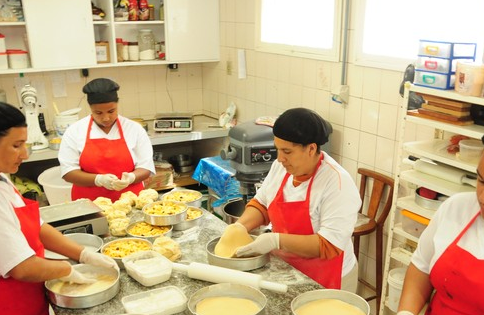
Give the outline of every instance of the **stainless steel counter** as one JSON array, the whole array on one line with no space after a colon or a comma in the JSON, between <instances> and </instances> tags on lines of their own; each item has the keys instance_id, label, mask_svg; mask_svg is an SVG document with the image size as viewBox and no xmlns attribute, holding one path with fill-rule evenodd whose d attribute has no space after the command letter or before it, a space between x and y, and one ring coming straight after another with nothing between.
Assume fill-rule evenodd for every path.
<instances>
[{"instance_id":1,"label":"stainless steel counter","mask_svg":"<svg viewBox=\"0 0 484 315\"><path fill-rule=\"evenodd\" d=\"M321 286L283 261L276 257L272 256L270 262L263 267L250 272L262 275L265 280L287 284L288 288L288 293L278 293L263 289L261 291L266 295L268 302L266 309L266 314L275 314L280 315L287 314L291 314L290 307L292 299L302 292L322 288ZM54 310L57 315L66 315L83 314L92 315L96 314L109 315L113 315L125 313L121 300L124 296L144 291L171 285L175 286L181 289L188 298L199 289L212 284L212 283L199 280L194 280L183 274L174 271L170 279L163 283L150 287L145 287L130 277L122 269L120 281L120 291L113 299L101 305L86 309L65 309L54 306ZM182 251L181 262L191 262L208 263L205 248L206 244L212 239L221 235L226 225L223 221L208 212L204 217L199 229L183 235L179 232L175 232L172 237L180 244ZM190 314L187 308L185 312L179 314Z\"/></svg>"}]
</instances>

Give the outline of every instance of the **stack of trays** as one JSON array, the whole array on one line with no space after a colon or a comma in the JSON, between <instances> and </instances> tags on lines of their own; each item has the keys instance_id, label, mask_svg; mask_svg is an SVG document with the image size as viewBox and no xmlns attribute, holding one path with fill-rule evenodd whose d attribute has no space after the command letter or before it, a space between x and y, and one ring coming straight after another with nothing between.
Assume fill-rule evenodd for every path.
<instances>
[{"instance_id":1,"label":"stack of trays","mask_svg":"<svg viewBox=\"0 0 484 315\"><path fill-rule=\"evenodd\" d=\"M425 118L444 122L457 125L470 125L474 123L470 113L471 105L470 103L460 102L424 94L420 95L427 101L421 105L423 107L418 109L418 116Z\"/></svg>"}]
</instances>

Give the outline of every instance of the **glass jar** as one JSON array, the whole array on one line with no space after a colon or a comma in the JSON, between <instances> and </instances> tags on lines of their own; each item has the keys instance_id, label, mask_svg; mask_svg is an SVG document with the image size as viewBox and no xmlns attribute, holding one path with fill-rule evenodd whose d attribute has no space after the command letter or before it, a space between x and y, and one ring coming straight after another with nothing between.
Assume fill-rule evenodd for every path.
<instances>
[{"instance_id":1,"label":"glass jar","mask_svg":"<svg viewBox=\"0 0 484 315\"><path fill-rule=\"evenodd\" d=\"M154 36L151 30L149 29L141 29L138 33L139 56L140 61L141 60L154 60L155 58L155 43Z\"/></svg>"}]
</instances>

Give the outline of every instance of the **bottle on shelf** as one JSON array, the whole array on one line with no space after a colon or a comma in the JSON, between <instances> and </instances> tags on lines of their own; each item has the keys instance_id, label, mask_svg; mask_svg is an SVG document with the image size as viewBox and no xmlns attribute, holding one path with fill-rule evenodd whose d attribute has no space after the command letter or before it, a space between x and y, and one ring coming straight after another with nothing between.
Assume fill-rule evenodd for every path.
<instances>
[{"instance_id":1,"label":"bottle on shelf","mask_svg":"<svg viewBox=\"0 0 484 315\"><path fill-rule=\"evenodd\" d=\"M159 9L160 21L164 21L164 0L160 0L160 5Z\"/></svg>"},{"instance_id":2,"label":"bottle on shelf","mask_svg":"<svg viewBox=\"0 0 484 315\"><path fill-rule=\"evenodd\" d=\"M153 20L155 19L154 17L155 15L154 10L154 6L153 4L149 4L149 20Z\"/></svg>"},{"instance_id":3,"label":"bottle on shelf","mask_svg":"<svg viewBox=\"0 0 484 315\"><path fill-rule=\"evenodd\" d=\"M123 42L122 38L116 38L116 48L117 60L118 62L122 62L124 61L123 54Z\"/></svg>"},{"instance_id":4,"label":"bottle on shelf","mask_svg":"<svg viewBox=\"0 0 484 315\"><path fill-rule=\"evenodd\" d=\"M140 61L141 60L154 60L155 58L155 43L154 36L152 30L148 29L141 29L138 34L139 54Z\"/></svg>"}]
</instances>

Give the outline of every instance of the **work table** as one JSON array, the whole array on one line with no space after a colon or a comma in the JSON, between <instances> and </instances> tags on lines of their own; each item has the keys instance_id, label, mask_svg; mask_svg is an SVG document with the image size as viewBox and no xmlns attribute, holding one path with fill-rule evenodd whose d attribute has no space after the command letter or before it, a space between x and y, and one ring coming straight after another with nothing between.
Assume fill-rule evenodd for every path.
<instances>
[{"instance_id":1,"label":"work table","mask_svg":"<svg viewBox=\"0 0 484 315\"><path fill-rule=\"evenodd\" d=\"M271 255L270 262L263 267L250 272L262 275L264 280L287 284L288 288L287 293L279 293L261 289L267 298L266 314L291 314L290 307L292 299L304 292L322 288L320 285L277 257ZM181 289L188 298L199 289L213 284L213 283L192 279L185 274L173 271L171 278L167 281L151 287L145 287L127 275L126 270L121 270L120 283L120 291L114 298L103 304L87 309L66 309L53 306L56 315L62 315L93 314L113 315L124 314L125 310L121 302L122 297L140 292L167 286L175 286ZM182 252L180 263L200 262L208 264L205 245L211 240L221 235L227 224L212 214L207 212L202 219L200 228L183 232L174 232L172 236L180 245ZM190 314L187 307L185 312L179 314Z\"/></svg>"}]
</instances>

